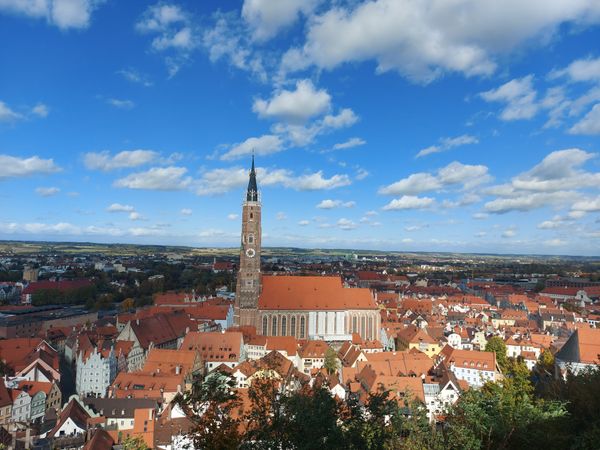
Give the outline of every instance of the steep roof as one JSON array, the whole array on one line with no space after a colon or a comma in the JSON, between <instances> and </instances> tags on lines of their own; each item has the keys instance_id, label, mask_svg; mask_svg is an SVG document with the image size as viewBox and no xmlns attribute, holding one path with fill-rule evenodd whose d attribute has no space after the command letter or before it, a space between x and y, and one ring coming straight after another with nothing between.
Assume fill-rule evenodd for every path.
<instances>
[{"instance_id":1,"label":"steep roof","mask_svg":"<svg viewBox=\"0 0 600 450\"><path fill-rule=\"evenodd\" d=\"M473 369L482 370L495 371L496 367L496 356L494 352L490 352L470 350L462 350L454 349L448 345L442 349L441 354L448 364L453 363L458 367L467 367Z\"/></svg>"},{"instance_id":2,"label":"steep roof","mask_svg":"<svg viewBox=\"0 0 600 450\"><path fill-rule=\"evenodd\" d=\"M10 405L13 403L11 396L3 380L0 380L0 408L3 407Z\"/></svg>"},{"instance_id":3,"label":"steep roof","mask_svg":"<svg viewBox=\"0 0 600 450\"><path fill-rule=\"evenodd\" d=\"M48 433L48 437L53 437L60 428L69 418L82 430L86 430L88 420L91 416L75 398L72 398L59 415L56 426Z\"/></svg>"},{"instance_id":4,"label":"steep roof","mask_svg":"<svg viewBox=\"0 0 600 450\"><path fill-rule=\"evenodd\" d=\"M369 289L363 288L344 288L339 277L329 276L325 277L315 276L266 276L262 276L262 290L259 300L259 309L270 310L329 310L378 309L375 301Z\"/></svg>"},{"instance_id":5,"label":"steep roof","mask_svg":"<svg viewBox=\"0 0 600 450\"><path fill-rule=\"evenodd\" d=\"M296 338L292 336L270 336L266 338L266 350L269 351L275 350L280 351L285 351L288 356L292 356L296 355L297 351L298 345Z\"/></svg>"},{"instance_id":6,"label":"steep roof","mask_svg":"<svg viewBox=\"0 0 600 450\"><path fill-rule=\"evenodd\" d=\"M423 374L427 374L434 364L433 360L425 354L421 352L377 352L375 353L366 353L367 363L358 362L358 367L368 364L381 373L388 375L406 375L404 376L414 375L419 376Z\"/></svg>"},{"instance_id":7,"label":"steep roof","mask_svg":"<svg viewBox=\"0 0 600 450\"><path fill-rule=\"evenodd\" d=\"M556 355L557 358L567 362L576 362L588 364L600 364L600 329L584 328L578 328L574 332Z\"/></svg>"},{"instance_id":8,"label":"steep roof","mask_svg":"<svg viewBox=\"0 0 600 450\"><path fill-rule=\"evenodd\" d=\"M84 445L83 450L111 450L115 442L108 432L100 428L93 432L94 433L89 441Z\"/></svg>"},{"instance_id":9,"label":"steep roof","mask_svg":"<svg viewBox=\"0 0 600 450\"><path fill-rule=\"evenodd\" d=\"M242 336L242 332L231 332L191 332L186 335L181 346L181 350L197 350L201 357L202 361L210 361L235 362L239 361L241 354Z\"/></svg>"}]
</instances>

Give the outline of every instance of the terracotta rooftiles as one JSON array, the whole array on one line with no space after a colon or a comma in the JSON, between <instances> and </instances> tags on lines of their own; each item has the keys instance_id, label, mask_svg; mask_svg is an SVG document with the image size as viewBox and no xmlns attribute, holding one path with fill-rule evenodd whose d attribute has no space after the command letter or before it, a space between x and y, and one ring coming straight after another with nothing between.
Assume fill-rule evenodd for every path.
<instances>
[{"instance_id":1,"label":"terracotta rooftiles","mask_svg":"<svg viewBox=\"0 0 600 450\"><path fill-rule=\"evenodd\" d=\"M316 276L262 276L262 290L259 300L259 308L266 310L337 310L360 309L378 309L370 289L360 288L344 288L340 278L331 276L324 277Z\"/></svg>"}]
</instances>

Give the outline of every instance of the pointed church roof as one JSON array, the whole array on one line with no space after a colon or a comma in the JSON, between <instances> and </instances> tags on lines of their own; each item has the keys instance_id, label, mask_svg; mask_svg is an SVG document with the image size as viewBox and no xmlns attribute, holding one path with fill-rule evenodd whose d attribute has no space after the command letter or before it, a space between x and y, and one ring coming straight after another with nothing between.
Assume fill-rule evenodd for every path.
<instances>
[{"instance_id":1,"label":"pointed church roof","mask_svg":"<svg viewBox=\"0 0 600 450\"><path fill-rule=\"evenodd\" d=\"M246 200L255 202L258 201L258 190L257 185L255 168L254 161L254 153L252 156L252 164L250 173Z\"/></svg>"}]
</instances>

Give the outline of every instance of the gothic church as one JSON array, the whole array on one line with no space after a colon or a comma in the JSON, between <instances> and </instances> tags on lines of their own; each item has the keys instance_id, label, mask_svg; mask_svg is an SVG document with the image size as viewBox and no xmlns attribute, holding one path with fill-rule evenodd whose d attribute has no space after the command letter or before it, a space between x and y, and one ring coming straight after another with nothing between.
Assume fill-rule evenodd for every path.
<instances>
[{"instance_id":1,"label":"gothic church","mask_svg":"<svg viewBox=\"0 0 600 450\"><path fill-rule=\"evenodd\" d=\"M344 288L341 278L336 276L297 276L263 275L261 271L261 200L258 188L253 156L247 192L242 209L242 224L240 262L237 279L234 321L236 326L254 326L259 334L273 336L293 336L299 339L314 339L336 342L351 340L353 332L359 334L361 338L370 340L379 339L378 332L380 328L380 314L373 295L368 288Z\"/></svg>"}]
</instances>

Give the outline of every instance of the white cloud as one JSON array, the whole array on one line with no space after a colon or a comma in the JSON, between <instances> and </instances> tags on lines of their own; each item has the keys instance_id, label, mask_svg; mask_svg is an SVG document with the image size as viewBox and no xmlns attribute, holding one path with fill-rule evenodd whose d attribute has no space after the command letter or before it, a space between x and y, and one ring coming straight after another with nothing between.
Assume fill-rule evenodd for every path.
<instances>
[{"instance_id":1,"label":"white cloud","mask_svg":"<svg viewBox=\"0 0 600 450\"><path fill-rule=\"evenodd\" d=\"M249 26L256 41L263 42L275 36L279 31L292 25L298 18L300 14L309 15L321 0L245 0L242 9L242 16Z\"/></svg>"},{"instance_id":2,"label":"white cloud","mask_svg":"<svg viewBox=\"0 0 600 450\"><path fill-rule=\"evenodd\" d=\"M120 109L129 110L135 108L135 104L132 100L124 99L108 98L106 101L108 104L116 108Z\"/></svg>"},{"instance_id":3,"label":"white cloud","mask_svg":"<svg viewBox=\"0 0 600 450\"><path fill-rule=\"evenodd\" d=\"M438 190L442 186L438 178L428 173L415 173L390 185L379 189L379 194L391 195L412 194L416 194L428 191Z\"/></svg>"},{"instance_id":4,"label":"white cloud","mask_svg":"<svg viewBox=\"0 0 600 450\"><path fill-rule=\"evenodd\" d=\"M486 213L478 212L480 213L474 213L472 217L477 220L484 220L488 218L490 216Z\"/></svg>"},{"instance_id":5,"label":"white cloud","mask_svg":"<svg viewBox=\"0 0 600 450\"><path fill-rule=\"evenodd\" d=\"M178 5L165 3L158 3L147 8L135 26L138 32L154 36L151 45L153 50L166 54L165 60L170 77L174 76L185 62L189 59L191 51L199 45L200 39L188 13Z\"/></svg>"},{"instance_id":6,"label":"white cloud","mask_svg":"<svg viewBox=\"0 0 600 450\"><path fill-rule=\"evenodd\" d=\"M512 238L512 237L516 236L517 233L515 229L514 229L511 228L504 231L501 236L504 238Z\"/></svg>"},{"instance_id":7,"label":"white cloud","mask_svg":"<svg viewBox=\"0 0 600 450\"><path fill-rule=\"evenodd\" d=\"M348 127L354 124L358 121L358 116L349 108L344 108L336 115L326 115L323 120L323 124L324 126L336 129L341 128Z\"/></svg>"},{"instance_id":8,"label":"white cloud","mask_svg":"<svg viewBox=\"0 0 600 450\"><path fill-rule=\"evenodd\" d=\"M307 220L300 220L298 223L299 226L306 226L310 224L311 223Z\"/></svg>"},{"instance_id":9,"label":"white cloud","mask_svg":"<svg viewBox=\"0 0 600 450\"><path fill-rule=\"evenodd\" d=\"M592 212L596 212L600 211L600 196L594 198L588 198L580 200L576 202L572 205L572 211Z\"/></svg>"},{"instance_id":10,"label":"white cloud","mask_svg":"<svg viewBox=\"0 0 600 450\"><path fill-rule=\"evenodd\" d=\"M125 205L118 203L114 203L109 206L105 209L109 212L113 213L124 212L130 213L135 211L134 207L130 205Z\"/></svg>"},{"instance_id":11,"label":"white cloud","mask_svg":"<svg viewBox=\"0 0 600 450\"><path fill-rule=\"evenodd\" d=\"M587 172L579 168L597 155L576 148L568 149L551 152L542 161L529 171L519 175L512 180L511 185L514 189L534 191L554 191L587 187L594 187L600 185L600 172L596 173Z\"/></svg>"},{"instance_id":12,"label":"white cloud","mask_svg":"<svg viewBox=\"0 0 600 450\"><path fill-rule=\"evenodd\" d=\"M260 53L254 50L251 42L251 36L247 31L245 24L242 23L236 12L232 11L231 13L224 13L218 12L214 14L215 20L215 26L203 32L202 43L209 53L209 57L212 62L216 62L223 59L233 66L241 70L249 72L262 82L267 81L267 76Z\"/></svg>"},{"instance_id":13,"label":"white cloud","mask_svg":"<svg viewBox=\"0 0 600 450\"><path fill-rule=\"evenodd\" d=\"M129 213L129 219L133 221L144 220L143 216L139 213L135 211L133 211Z\"/></svg>"},{"instance_id":14,"label":"white cloud","mask_svg":"<svg viewBox=\"0 0 600 450\"><path fill-rule=\"evenodd\" d=\"M239 215L238 214L230 213L232 214L228 214L227 219L228 217L228 220L234 221L238 219Z\"/></svg>"},{"instance_id":15,"label":"white cloud","mask_svg":"<svg viewBox=\"0 0 600 450\"><path fill-rule=\"evenodd\" d=\"M514 79L504 84L497 88L479 94L486 102L500 102L506 105L500 115L501 119L507 121L525 119L529 119L535 116L540 106L536 103L536 92L532 85L533 75L529 75L519 79Z\"/></svg>"},{"instance_id":16,"label":"white cloud","mask_svg":"<svg viewBox=\"0 0 600 450\"><path fill-rule=\"evenodd\" d=\"M388 195L412 195L430 191L436 191L446 187L458 185L465 189L469 189L489 181L490 177L488 173L488 167L481 165L466 165L455 161L442 168L439 169L435 175L423 172L412 174L408 177L398 181L390 185L380 188L378 193Z\"/></svg>"},{"instance_id":17,"label":"white cloud","mask_svg":"<svg viewBox=\"0 0 600 450\"><path fill-rule=\"evenodd\" d=\"M547 193L521 193L518 197L504 198L500 198L487 202L484 206L485 210L491 213L500 214L506 213L512 211L516 211L525 212L551 205L566 205L572 202L577 196L576 192L568 191L558 191Z\"/></svg>"},{"instance_id":18,"label":"white cloud","mask_svg":"<svg viewBox=\"0 0 600 450\"><path fill-rule=\"evenodd\" d=\"M370 174L366 169L362 168L358 168L357 173L355 177L358 180L362 180L369 176Z\"/></svg>"},{"instance_id":19,"label":"white cloud","mask_svg":"<svg viewBox=\"0 0 600 450\"><path fill-rule=\"evenodd\" d=\"M306 41L302 47L291 49L283 58L284 69L299 70L315 64L319 68L332 69L345 63L376 60L378 73L394 70L415 81L428 82L447 72L458 72L467 76L492 74L496 68L495 58L509 53L524 43L536 42L547 43L562 23L574 22L581 26L597 23L600 16L600 7L595 0L555 0L550 3L546 0L532 0L524 3L517 0L506 0L500 3L476 0L460 0L456 2L401 2L394 0L376 0L367 2L333 3L330 9L311 19L308 25Z\"/></svg>"},{"instance_id":20,"label":"white cloud","mask_svg":"<svg viewBox=\"0 0 600 450\"><path fill-rule=\"evenodd\" d=\"M565 68L551 72L550 78L566 77L573 82L595 82L600 81L600 58L594 58L588 57L588 58L576 60L571 63Z\"/></svg>"},{"instance_id":21,"label":"white cloud","mask_svg":"<svg viewBox=\"0 0 600 450\"><path fill-rule=\"evenodd\" d=\"M53 196L59 193L60 192L60 188L56 187L39 187L35 189L35 192L39 195L43 197L48 197Z\"/></svg>"},{"instance_id":22,"label":"white cloud","mask_svg":"<svg viewBox=\"0 0 600 450\"><path fill-rule=\"evenodd\" d=\"M22 114L18 113L13 110L4 102L0 101L0 122L14 122L23 119L24 117Z\"/></svg>"},{"instance_id":23,"label":"white cloud","mask_svg":"<svg viewBox=\"0 0 600 450\"><path fill-rule=\"evenodd\" d=\"M573 134L582 135L596 135L600 134L600 103L594 105L592 109L578 122L569 129L569 133Z\"/></svg>"},{"instance_id":24,"label":"white cloud","mask_svg":"<svg viewBox=\"0 0 600 450\"><path fill-rule=\"evenodd\" d=\"M384 210L399 210L420 209L424 209L429 207L434 204L434 199L429 197L420 197L409 195L404 195L398 199L394 199L382 208Z\"/></svg>"},{"instance_id":25,"label":"white cloud","mask_svg":"<svg viewBox=\"0 0 600 450\"><path fill-rule=\"evenodd\" d=\"M562 217L557 215L558 216L554 216L551 220L547 220L540 223L537 226L538 229L556 229L561 227L565 225L566 220Z\"/></svg>"},{"instance_id":26,"label":"white cloud","mask_svg":"<svg viewBox=\"0 0 600 450\"><path fill-rule=\"evenodd\" d=\"M169 191L184 189L190 185L192 181L190 177L185 177L187 169L183 167L169 166L171 167L158 167L152 168L144 172L133 173L123 178L116 180L113 184L117 187L133 189L158 190Z\"/></svg>"},{"instance_id":27,"label":"white cloud","mask_svg":"<svg viewBox=\"0 0 600 450\"><path fill-rule=\"evenodd\" d=\"M351 184L350 178L344 174L338 174L334 175L329 178L324 177L322 171L314 172L301 175L294 175L290 170L282 169L268 170L260 167L256 169L259 186L272 186L279 185L288 188L301 191L320 190L327 190ZM214 169L203 173L196 187L196 191L197 195L216 195L225 193L238 188L242 187L248 183L248 174L247 169L236 167L224 169Z\"/></svg>"},{"instance_id":28,"label":"white cloud","mask_svg":"<svg viewBox=\"0 0 600 450\"><path fill-rule=\"evenodd\" d=\"M91 152L84 154L84 163L87 168L93 170L97 170L108 171L117 169L137 167L155 161L159 155L156 151L137 149L139 150L122 151L112 156L109 151L95 152Z\"/></svg>"},{"instance_id":29,"label":"white cloud","mask_svg":"<svg viewBox=\"0 0 600 450\"><path fill-rule=\"evenodd\" d=\"M128 68L117 71L117 73L127 80L133 83L139 84L145 87L149 87L153 85L153 83L147 75L143 74L136 70L132 68Z\"/></svg>"},{"instance_id":30,"label":"white cloud","mask_svg":"<svg viewBox=\"0 0 600 450\"><path fill-rule=\"evenodd\" d=\"M283 212L278 212L276 215L276 220L282 221L287 219L287 215Z\"/></svg>"},{"instance_id":31,"label":"white cloud","mask_svg":"<svg viewBox=\"0 0 600 450\"><path fill-rule=\"evenodd\" d=\"M28 176L36 174L49 174L57 172L62 169L54 163L53 159L43 159L37 156L27 158L23 158L0 154L0 180L8 178Z\"/></svg>"},{"instance_id":32,"label":"white cloud","mask_svg":"<svg viewBox=\"0 0 600 450\"><path fill-rule=\"evenodd\" d=\"M320 209L324 209L345 208L351 208L355 206L357 202L351 201L344 202L340 200L336 200L326 199L320 202L316 207Z\"/></svg>"},{"instance_id":33,"label":"white cloud","mask_svg":"<svg viewBox=\"0 0 600 450\"><path fill-rule=\"evenodd\" d=\"M350 178L344 174L338 174L334 175L329 178L324 178L322 170L314 173L302 175L290 180L286 183L288 187L291 187L301 191L318 190L327 190L349 185L351 184Z\"/></svg>"},{"instance_id":34,"label":"white cloud","mask_svg":"<svg viewBox=\"0 0 600 450\"><path fill-rule=\"evenodd\" d=\"M256 99L253 105L253 111L263 118L274 118L291 123L300 124L305 122L312 117L320 115L327 111L331 108L331 97L325 89L317 90L310 80L301 80L296 83L296 87L295 91L283 90L274 93L270 100Z\"/></svg>"},{"instance_id":35,"label":"white cloud","mask_svg":"<svg viewBox=\"0 0 600 450\"><path fill-rule=\"evenodd\" d=\"M92 13L104 0L0 0L0 11L4 11L29 17L39 19L45 19L48 23L56 26L62 29L77 28L88 28Z\"/></svg>"},{"instance_id":36,"label":"white cloud","mask_svg":"<svg viewBox=\"0 0 600 450\"><path fill-rule=\"evenodd\" d=\"M184 208L180 210L180 214L186 216L191 216L193 212L192 209L188 208Z\"/></svg>"},{"instance_id":37,"label":"white cloud","mask_svg":"<svg viewBox=\"0 0 600 450\"><path fill-rule=\"evenodd\" d=\"M235 144L225 153L221 157L222 160L230 160L239 158L254 153L258 155L266 155L278 152L284 148L282 139L278 136L274 135L265 135L258 137L252 137L247 139L241 143Z\"/></svg>"},{"instance_id":38,"label":"white cloud","mask_svg":"<svg viewBox=\"0 0 600 450\"><path fill-rule=\"evenodd\" d=\"M353 137L344 142L335 144L332 148L334 150L347 149L359 146L365 145L366 141L362 139L357 137Z\"/></svg>"},{"instance_id":39,"label":"white cloud","mask_svg":"<svg viewBox=\"0 0 600 450\"><path fill-rule=\"evenodd\" d=\"M357 224L355 223L351 220L344 218L340 218L337 223L337 227L343 230L351 230L357 228Z\"/></svg>"},{"instance_id":40,"label":"white cloud","mask_svg":"<svg viewBox=\"0 0 600 450\"><path fill-rule=\"evenodd\" d=\"M564 240L556 238L554 239L544 241L544 244L548 246L554 247L559 246L564 246L568 244L568 242Z\"/></svg>"},{"instance_id":41,"label":"white cloud","mask_svg":"<svg viewBox=\"0 0 600 450\"><path fill-rule=\"evenodd\" d=\"M416 158L419 158L430 154L443 152L459 146L478 143L479 141L476 137L466 134L460 136L452 138L448 138L448 137L440 139L439 145L430 146L421 150L417 153Z\"/></svg>"},{"instance_id":42,"label":"white cloud","mask_svg":"<svg viewBox=\"0 0 600 450\"><path fill-rule=\"evenodd\" d=\"M32 114L36 115L36 116L44 118L48 116L49 112L49 110L48 106L42 103L38 103L37 105L32 108Z\"/></svg>"}]
</instances>

